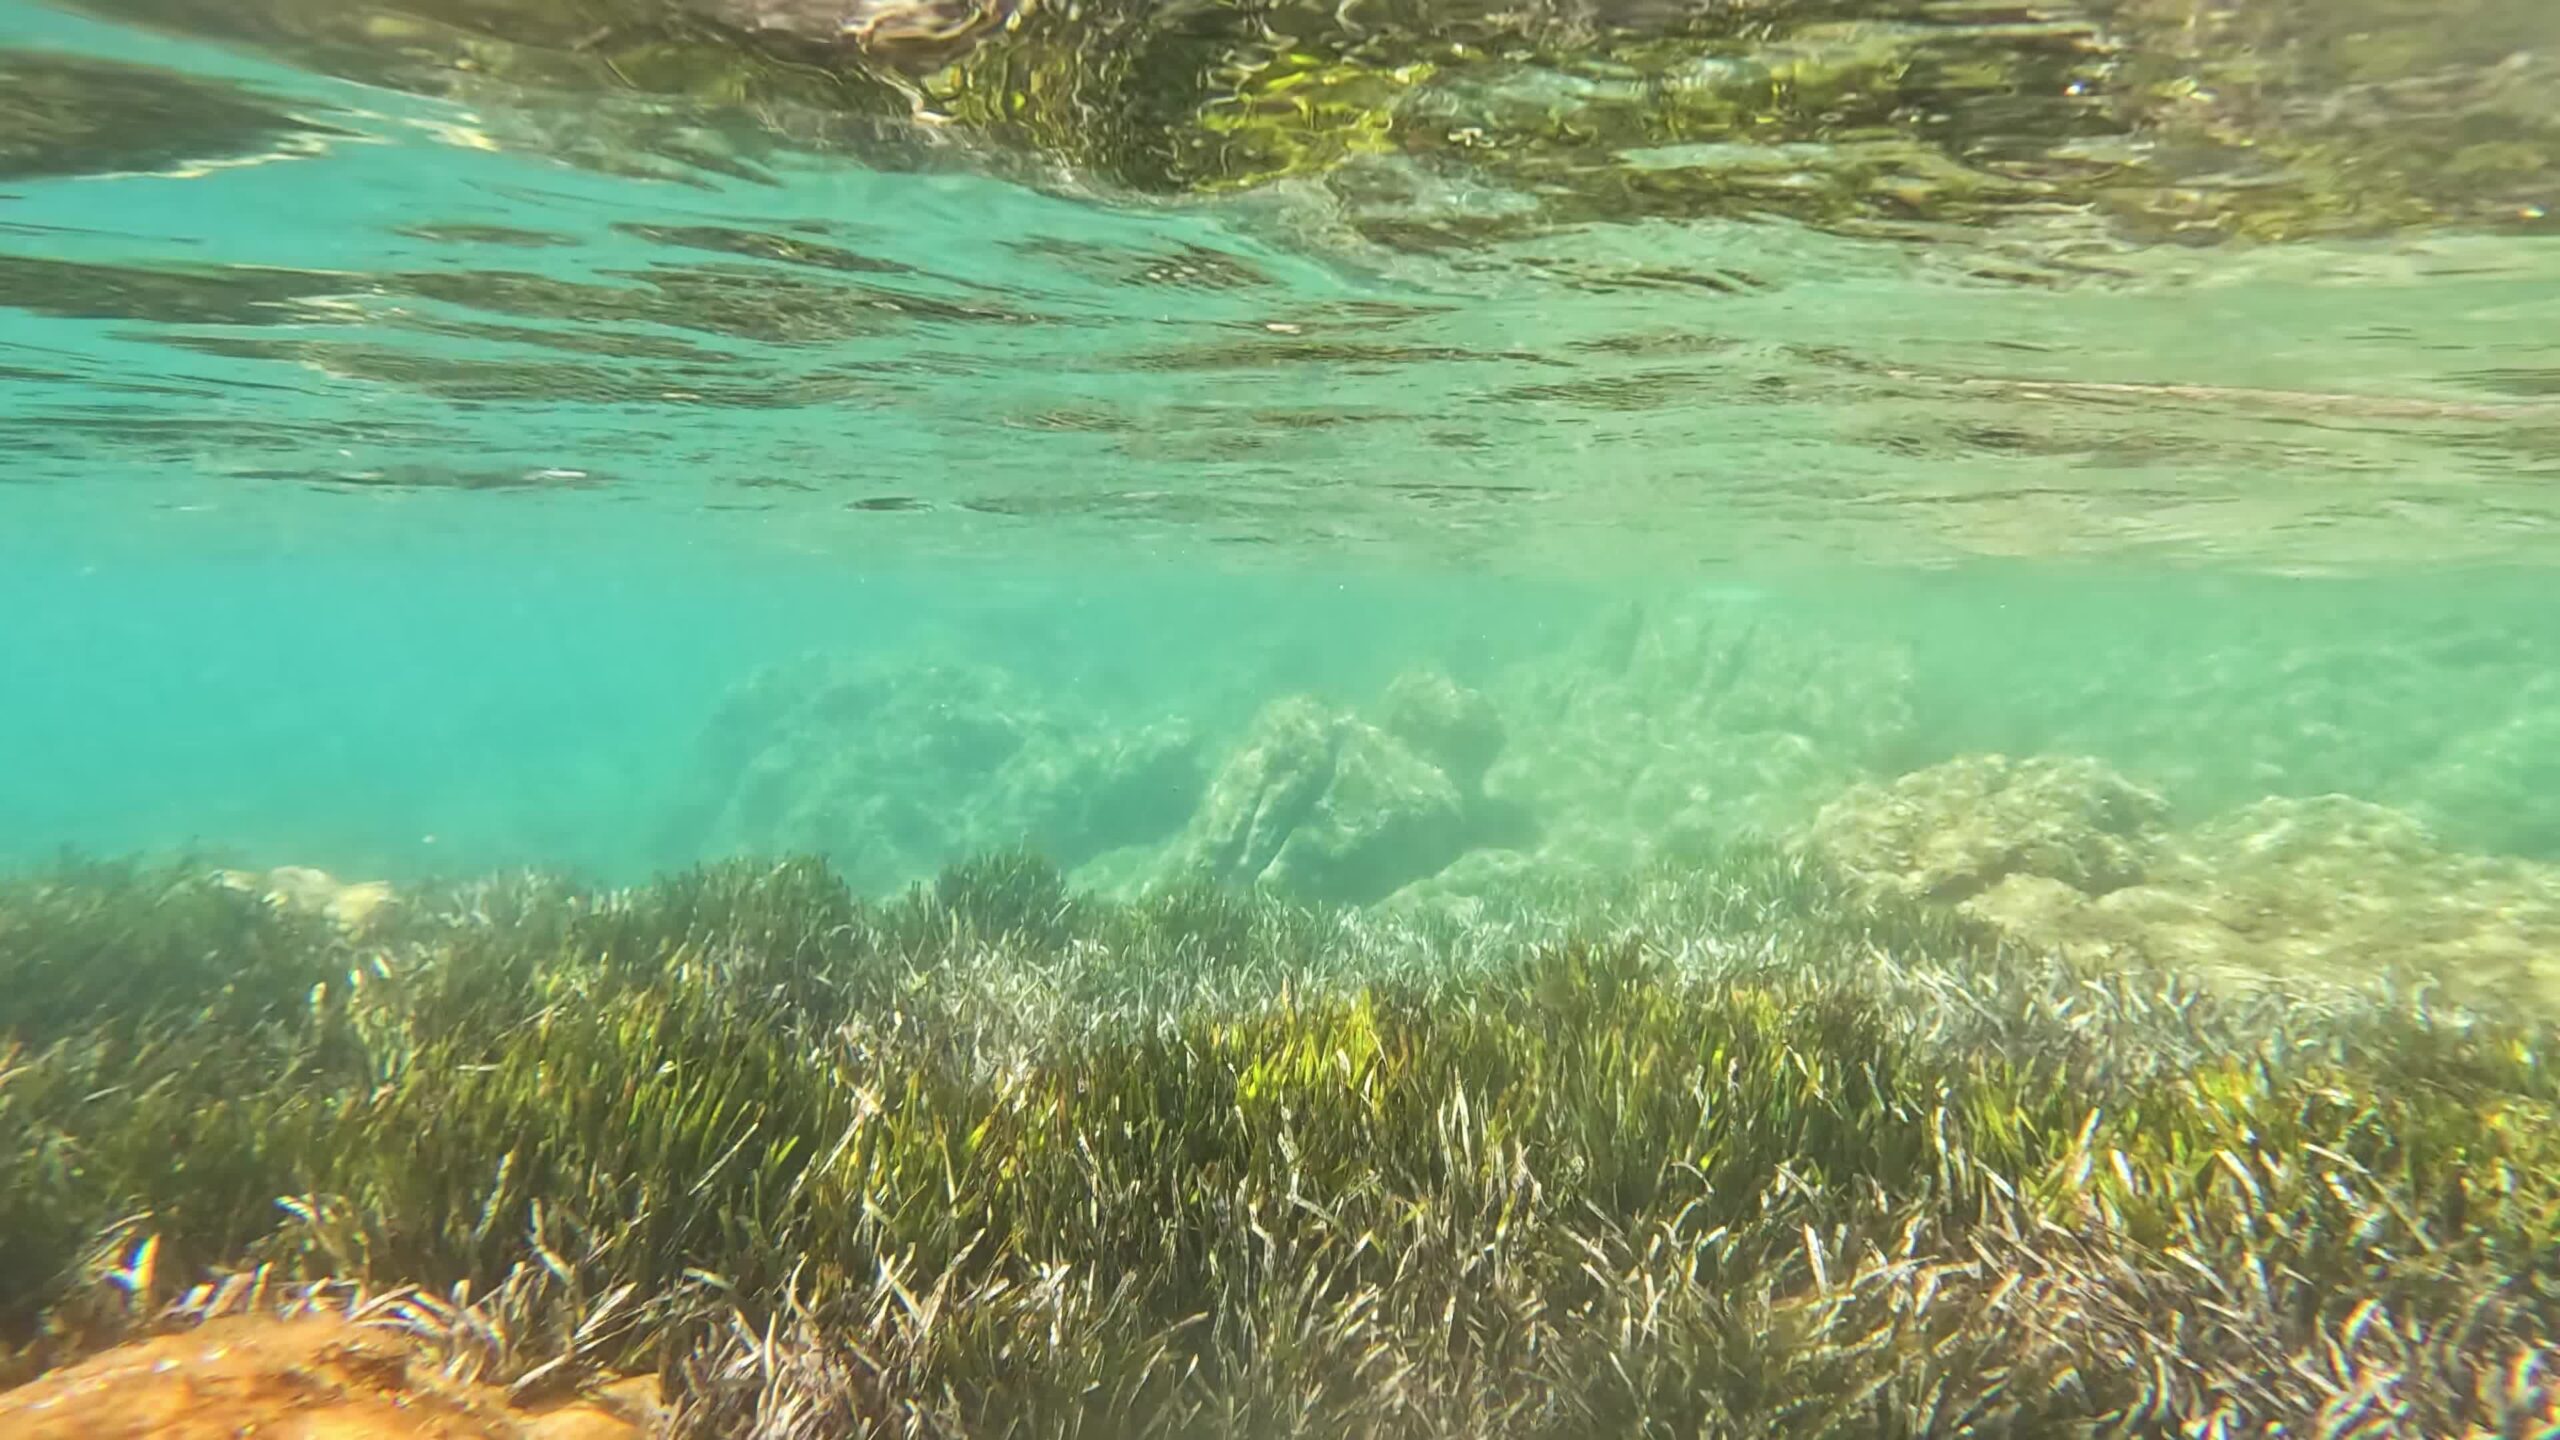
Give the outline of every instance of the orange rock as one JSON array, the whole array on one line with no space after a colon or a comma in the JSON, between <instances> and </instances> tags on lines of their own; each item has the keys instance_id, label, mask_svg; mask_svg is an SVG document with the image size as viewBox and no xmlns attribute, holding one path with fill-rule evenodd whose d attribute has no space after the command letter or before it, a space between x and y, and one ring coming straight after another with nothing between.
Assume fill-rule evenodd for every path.
<instances>
[{"instance_id":1,"label":"orange rock","mask_svg":"<svg viewBox=\"0 0 2560 1440\"><path fill-rule=\"evenodd\" d=\"M496 1388L450 1382L407 1337L325 1316L282 1320L253 1317L216 1320L187 1332L135 1342L62 1368L0 1396L0 1440L289 1440L642 1440L651 1428L625 1413L626 1405L581 1400L537 1416L512 1410Z\"/></svg>"}]
</instances>

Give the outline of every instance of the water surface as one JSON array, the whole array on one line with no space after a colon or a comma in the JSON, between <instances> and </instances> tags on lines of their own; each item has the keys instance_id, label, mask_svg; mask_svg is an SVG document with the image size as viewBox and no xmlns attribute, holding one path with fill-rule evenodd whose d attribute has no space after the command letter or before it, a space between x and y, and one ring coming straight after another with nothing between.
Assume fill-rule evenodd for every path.
<instances>
[{"instance_id":1,"label":"water surface","mask_svg":"<svg viewBox=\"0 0 2560 1440\"><path fill-rule=\"evenodd\" d=\"M0 17L16 134L0 150L0 394L8 586L7 853L198 844L363 873L545 862L627 877L759 836L690 837L673 821L722 698L764 666L963 657L1118 716L1196 720L1213 761L1263 703L1305 690L1354 706L1426 662L1499 696L1526 657L1573 664L1615 600L1726 595L1859 637L1913 672L1911 734L1837 772L1880 778L1975 751L2098 753L2206 808L2356 780L2261 754L2342 744L2261 700L2315 656L2427 654L2410 686L2506 710L2547 645L2560 425L2560 243L2551 220L2555 24L2533 4L2014 7L1922 3L1599 10L1106 8L905 15L947 48L838 32L867 11L257 4L8 2ZM2115 744L2066 715L2105 676L2115 708L2229 709L2229 733ZM2458 835L2541 855L2550 831L2494 787L2419 808ZM2449 730L2396 699L2336 720L2367 750L2442 751Z\"/></svg>"}]
</instances>

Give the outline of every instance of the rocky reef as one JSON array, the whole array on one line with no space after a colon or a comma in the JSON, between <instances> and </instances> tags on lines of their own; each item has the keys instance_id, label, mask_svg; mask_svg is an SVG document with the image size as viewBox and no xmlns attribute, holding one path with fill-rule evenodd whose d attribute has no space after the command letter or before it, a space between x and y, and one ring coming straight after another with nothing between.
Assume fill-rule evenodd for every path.
<instances>
[{"instance_id":1,"label":"rocky reef","mask_svg":"<svg viewBox=\"0 0 2560 1440\"><path fill-rule=\"evenodd\" d=\"M2341 793L2409 812L2455 848L2560 861L2560 720L2560 636L2535 592L2482 582L2466 586L2370 584L2359 591L2227 589L2185 594L2155 586L2059 600L2036 615L2035 592L2024 592L2003 621L1998 645L1981 645L1962 607L1928 613L1940 638L1919 667L1933 761L1972 752L2093 756L2156 787L2186 824L2271 796L2305 799ZM1956 607L1977 599L1958 591Z\"/></svg>"},{"instance_id":2,"label":"rocky reef","mask_svg":"<svg viewBox=\"0 0 2560 1440\"><path fill-rule=\"evenodd\" d=\"M1300 697L1267 707L1210 787L1168 870L1269 887L1305 899L1476 915L1485 901L1613 874L1656 858L1744 837L1792 834L1847 785L1880 772L1911 726L1907 656L1895 646L1852 643L1833 630L1740 600L1711 597L1619 606L1551 655L1515 664L1473 690L1426 666L1397 678L1367 718Z\"/></svg>"},{"instance_id":3,"label":"rocky reef","mask_svg":"<svg viewBox=\"0 0 2560 1440\"><path fill-rule=\"evenodd\" d=\"M668 849L688 855L822 854L864 893L890 894L974 853L1020 848L1073 873L1081 884L1126 896L1200 880L1321 903L1363 905L1435 875L1471 851L1528 844L1536 828L1525 806L1487 792L1486 777L1506 747L1506 724L1489 697L1428 666L1401 673L1360 712L1301 693L1266 702L1220 747L1187 719L1115 720L992 663L815 661L763 670L726 698L701 738L691 796L670 826ZM1230 710L1235 677L1214 669L1201 676L1200 709Z\"/></svg>"},{"instance_id":4,"label":"rocky reef","mask_svg":"<svg viewBox=\"0 0 2560 1440\"><path fill-rule=\"evenodd\" d=\"M704 734L692 799L674 825L673 844L685 854L825 854L859 889L892 892L977 851L1025 844L1070 869L1118 848L1160 843L1185 824L1201 795L1207 767L1200 738L1180 719L1125 727L1028 686L997 666L947 661L809 662L761 671L725 701Z\"/></svg>"},{"instance_id":5,"label":"rocky reef","mask_svg":"<svg viewBox=\"0 0 2560 1440\"><path fill-rule=\"evenodd\" d=\"M2000 755L1959 760L1901 777L1889 784L1863 786L1825 807L1812 828L1816 843L1835 862L1860 879L1907 898L1967 905L2019 876L2053 882L2090 895L2103 895L2141 881L2157 850L2167 804L2158 794L2136 787L2092 760L2011 760Z\"/></svg>"},{"instance_id":6,"label":"rocky reef","mask_svg":"<svg viewBox=\"0 0 2560 1440\"><path fill-rule=\"evenodd\" d=\"M1485 779L1488 792L1540 816L1551 859L1605 871L1633 864L1661 847L1748 833L1777 834L1792 830L1847 784L1876 772L1912 723L1908 658L1897 647L1862 642L1748 599L1666 600L1623 606L1548 664L1525 667L1496 689L1516 738Z\"/></svg>"},{"instance_id":7,"label":"rocky reef","mask_svg":"<svg viewBox=\"0 0 2560 1440\"><path fill-rule=\"evenodd\" d=\"M2560 997L2560 866L2457 852L2409 814L2345 796L2269 797L2181 829L2170 824L2167 800L2091 760L1972 756L1852 791L1826 808L1810 832L1816 849L1877 892L1954 905L2024 944L2095 962L2135 958L2227 982L2255 985L2425 983L2481 1003L2522 996Z\"/></svg>"},{"instance_id":8,"label":"rocky reef","mask_svg":"<svg viewBox=\"0 0 2560 1440\"><path fill-rule=\"evenodd\" d=\"M2040 885L2046 911L2081 897L2128 926L2163 894L2250 876L2303 894L2285 904L2315 951L2352 949L2351 925L2313 904L2313 889L2355 890L2367 862L2389 883L2420 873L2474 919L2531 915L2537 868L2489 874L2487 855L2548 862L2560 845L2547 795L2560 745L2547 644L2529 624L2401 617L2362 652L2304 618L2251 611L2225 634L2199 634L2183 609L2124 604L2124 620L2005 621L1993 644L1958 622L1992 601L1964 591L1964 607L1877 625L1875 597L1853 593L1826 607L1752 594L1673 595L1611 609L1549 650L1451 672L1422 663L1358 701L1214 653L1180 671L1181 703L1116 695L1114 710L1067 682L976 661L818 662L764 672L729 698L703 738L701 778L667 848L676 855L825 854L865 893L887 894L976 851L1022 846L1055 862L1081 885L1129 897L1199 878L1325 904L1408 906L1475 914L1480 902L1599 877L1748 837L1812 838L1839 863L1914 900L2017 914ZM2455 965L2465 944L2495 949L2485 928L2466 941L2431 940L2404 958ZM2204 947L2239 955L2248 926L2233 920ZM2156 916L2137 945L2164 951L2170 922ZM2039 615L2032 590L1994 614Z\"/></svg>"},{"instance_id":9,"label":"rocky reef","mask_svg":"<svg viewBox=\"0 0 2560 1440\"><path fill-rule=\"evenodd\" d=\"M1504 726L1488 700L1437 672L1416 670L1392 683L1375 723L1302 696L1266 707L1209 787L1199 811L1175 848L1171 868L1225 884L1265 887L1306 900L1363 905L1438 874L1471 849L1519 843L1531 829L1525 813L1485 794L1484 777L1503 747Z\"/></svg>"}]
</instances>

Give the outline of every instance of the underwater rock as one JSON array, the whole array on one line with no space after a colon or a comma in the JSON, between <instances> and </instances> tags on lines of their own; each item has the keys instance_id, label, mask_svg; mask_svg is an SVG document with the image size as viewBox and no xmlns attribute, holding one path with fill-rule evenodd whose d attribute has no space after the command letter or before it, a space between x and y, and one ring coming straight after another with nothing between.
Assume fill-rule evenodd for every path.
<instances>
[{"instance_id":1,"label":"underwater rock","mask_svg":"<svg viewBox=\"0 0 2560 1440\"><path fill-rule=\"evenodd\" d=\"M1000 772L997 811L1022 815L1026 834L1034 846L1073 865L1104 851L1161 840L1179 829L1206 780L1201 744L1188 723L1162 720L1130 731L1105 731L1081 735L1055 747L1026 751Z\"/></svg>"},{"instance_id":2,"label":"underwater rock","mask_svg":"<svg viewBox=\"0 0 2560 1440\"><path fill-rule=\"evenodd\" d=\"M1443 676L1425 672L1401 677L1388 692L1386 726L1329 709L1310 697L1292 697L1268 705L1214 781L1176 854L1177 867L1232 885L1265 885L1303 899L1365 905L1441 871L1473 847L1502 838L1507 814L1482 794L1478 779L1500 745L1501 727L1488 702Z\"/></svg>"},{"instance_id":3,"label":"underwater rock","mask_svg":"<svg viewBox=\"0 0 2560 1440\"><path fill-rule=\"evenodd\" d=\"M1444 771L1386 732L1354 719L1337 728L1328 777L1321 793L1260 877L1288 892L1358 903L1380 898L1406 877L1438 871L1466 848L1466 796Z\"/></svg>"},{"instance_id":4,"label":"underwater rock","mask_svg":"<svg viewBox=\"0 0 2560 1440\"><path fill-rule=\"evenodd\" d=\"M1505 730L1497 709L1486 696L1463 687L1441 671L1426 669L1405 672L1392 682L1383 700L1380 726L1438 765L1462 790L1480 790L1485 774L1504 748Z\"/></svg>"},{"instance_id":5,"label":"underwater rock","mask_svg":"<svg viewBox=\"0 0 2560 1440\"><path fill-rule=\"evenodd\" d=\"M883 894L928 877L949 862L986 850L1027 844L1065 869L1121 847L1162 841L1179 831L1200 797L1205 768L1198 739L1180 720L1123 728L1030 694L1008 673L989 666L925 662L866 665L810 664L772 668L741 685L706 728L697 794L675 824L670 846L695 854L816 854L828 857L857 889Z\"/></svg>"},{"instance_id":6,"label":"underwater rock","mask_svg":"<svg viewBox=\"0 0 2560 1440\"><path fill-rule=\"evenodd\" d=\"M2391 789L2406 798L2404 804L2443 831L2476 841L2482 848L2543 860L2560 860L2560 752L2560 672L2542 668L2519 682L2500 710L2438 751L2436 758L2413 769Z\"/></svg>"},{"instance_id":7,"label":"underwater rock","mask_svg":"<svg viewBox=\"0 0 2560 1440\"><path fill-rule=\"evenodd\" d=\"M1262 877L1330 782L1337 727L1343 721L1311 698L1295 697L1274 703L1263 712L1240 747L1212 781L1184 847L1189 857L1219 879L1249 882Z\"/></svg>"},{"instance_id":8,"label":"underwater rock","mask_svg":"<svg viewBox=\"0 0 2560 1440\"><path fill-rule=\"evenodd\" d=\"M2210 980L2243 986L2303 980L2362 986L2386 978L2428 979L2460 997L2560 996L2560 866L2457 852L2413 815L2346 796L2269 797L2184 830L2169 829L2162 799L2091 761L1970 757L1852 792L1826 809L1811 833L1814 845L1855 879L1882 891L1951 903L2028 945L2098 964L2130 954Z\"/></svg>"},{"instance_id":9,"label":"underwater rock","mask_svg":"<svg viewBox=\"0 0 2560 1440\"><path fill-rule=\"evenodd\" d=\"M1311 900L1355 904L1375 900L1415 878L1437 872L1465 849L1465 798L1448 775L1384 730L1300 697L1276 702L1255 725L1241 748L1212 782L1184 850L1186 859L1224 884L1264 885Z\"/></svg>"},{"instance_id":10,"label":"underwater rock","mask_svg":"<svg viewBox=\"0 0 2560 1440\"><path fill-rule=\"evenodd\" d=\"M216 880L227 888L258 896L263 902L285 909L325 917L351 933L366 931L397 898L388 881L340 882L325 872L307 867L285 866L265 872L226 870L217 873Z\"/></svg>"},{"instance_id":11,"label":"underwater rock","mask_svg":"<svg viewBox=\"0 0 2560 1440\"><path fill-rule=\"evenodd\" d=\"M1952 750L2091 754L2154 784L2176 805L2178 823L2192 823L2268 796L2352 795L2416 815L2454 848L2560 861L2560 808L2547 800L2560 785L2560 643L2542 599L2500 591L2475 594L2393 585L2366 599L2331 593L2309 601L2252 591L2180 601L2155 589L2118 595L2103 622L2064 604L2015 625L1997 650L1971 645L1948 613L1948 654L1923 661L1924 707L1949 733Z\"/></svg>"},{"instance_id":12,"label":"underwater rock","mask_svg":"<svg viewBox=\"0 0 2560 1440\"><path fill-rule=\"evenodd\" d=\"M1953 902L1969 901L2017 876L2055 882L2083 895L2100 895L2141 881L2168 811L2167 801L2087 759L2013 759L1996 755L1959 759L1902 777L1886 786L1862 786L1824 808L1813 826L1814 842L1854 879L1908 897Z\"/></svg>"},{"instance_id":13,"label":"underwater rock","mask_svg":"<svg viewBox=\"0 0 2560 1440\"><path fill-rule=\"evenodd\" d=\"M1470 850L1439 872L1403 886L1380 903L1383 909L1407 915L1477 925L1514 909L1534 909L1541 900L1602 882L1602 873L1566 858L1525 850L1498 846Z\"/></svg>"},{"instance_id":14,"label":"underwater rock","mask_svg":"<svg viewBox=\"0 0 2560 1440\"><path fill-rule=\"evenodd\" d=\"M1622 607L1552 661L1525 667L1494 691L1513 738L1486 776L1487 792L1538 817L1550 858L1609 869L1631 866L1666 848L1750 833L1793 831L1849 784L1874 773L1911 726L1910 663L1900 648L1849 641L1810 621L1784 616L1745 601L1710 601Z\"/></svg>"},{"instance_id":15,"label":"underwater rock","mask_svg":"<svg viewBox=\"0 0 2560 1440\"><path fill-rule=\"evenodd\" d=\"M414 1340L394 1332L323 1315L286 1320L244 1317L213 1320L195 1329L125 1344L0 1394L0 1433L19 1440L205 1440L252 1435L279 1440L634 1440L665 1433L665 1421L641 1391L655 1392L654 1378L537 1412L511 1408L501 1388L448 1380Z\"/></svg>"},{"instance_id":16,"label":"underwater rock","mask_svg":"<svg viewBox=\"0 0 2560 1440\"><path fill-rule=\"evenodd\" d=\"M2451 851L2418 819L2397 810L2343 796L2267 799L2193 828L2156 862L2148 882L2103 897L2058 934L2069 944L2124 943L2164 962L2214 971L2361 981L2388 967L2471 996L2535 992L2560 996L2560 867Z\"/></svg>"}]
</instances>

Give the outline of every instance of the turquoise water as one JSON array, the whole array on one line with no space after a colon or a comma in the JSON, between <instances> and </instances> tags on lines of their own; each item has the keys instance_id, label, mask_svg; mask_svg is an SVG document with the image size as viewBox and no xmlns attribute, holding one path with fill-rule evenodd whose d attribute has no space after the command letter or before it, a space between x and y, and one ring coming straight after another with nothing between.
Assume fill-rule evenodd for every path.
<instances>
[{"instance_id":1,"label":"turquoise water","mask_svg":"<svg viewBox=\"0 0 2560 1440\"><path fill-rule=\"evenodd\" d=\"M1540 751L1582 745L1596 795L1646 783L1645 749L1721 743L1675 674L1626 699L1661 712L1570 740L1534 707L1602 676L1611 606L1748 617L1769 654L1849 652L1872 724L1787 716L1751 723L1823 754L1810 768L1701 781L1618 825L1528 813L1503 853L1608 864L1658 848L1673 811L1718 831L1788 830L1842 788L1985 753L2095 757L2197 818L2265 797L2340 793L2409 811L2465 853L2560 859L2546 783L2560 400L2560 241L2543 221L2551 117L2513 90L2552 61L2531 7L2479 7L2476 30L2385 71L2427 28L2390 6L2292 20L2209 156L2158 97L2221 106L2143 5L2023 20L1928 5L1730 31L1628 17L1485 80L1453 49L1388 95L1303 106L1251 145L1162 169L1145 134L1044 131L1038 82L990 122L977 57L935 74L749 30L551 32L541 14L8 4L5 63L24 97L0 218L6 713L0 715L0 855L172 850L396 880L533 865L619 882L730 853L859 847L864 820L716 816L741 764L855 767L861 734L724 737L724 707L773 677L983 666L966 699L1042 717L1021 755L1178 720L1193 755L1128 843L1168 845L1263 706L1301 692L1355 713L1409 669L1443 671L1505 716L1512 803L1576 808ZM891 887L1029 824L997 761L916 754L860 765L941 765L957 820L865 873ZM1497 125L1529 96L1602 136L1642 97L1667 129L1595 163L1570 124L1534 143ZM1694 111L1734 67L1778 76L1767 115ZM791 88L832 68L843 87L905 72L925 89L890 106ZM1896 101L1881 129L1847 90L1813 121L1791 108L1817 72ZM1268 97L1158 115L1158 140L1219 121ZM844 804L929 779L834 777ZM1704 48L1707 70L1664 69L1662 33ZM971 56L1048 42L1036 16ZM2472 112L2427 97L2470 74ZM1485 155L1441 143L1472 120Z\"/></svg>"},{"instance_id":2,"label":"turquoise water","mask_svg":"<svg viewBox=\"0 0 2560 1440\"><path fill-rule=\"evenodd\" d=\"M2560 1434L2560 1087L2560 7L2543 0L1345 0L0 0L0 1424L81 1425L41 1387L147 1329L300 1306L403 1334L519 1406L640 1383L686 1436L1098 1434L1442 1440L1599 1435Z\"/></svg>"}]
</instances>

